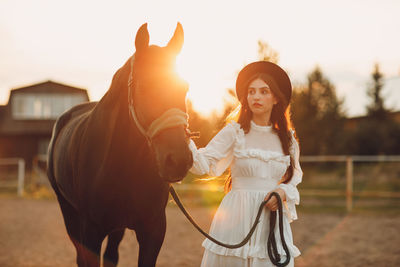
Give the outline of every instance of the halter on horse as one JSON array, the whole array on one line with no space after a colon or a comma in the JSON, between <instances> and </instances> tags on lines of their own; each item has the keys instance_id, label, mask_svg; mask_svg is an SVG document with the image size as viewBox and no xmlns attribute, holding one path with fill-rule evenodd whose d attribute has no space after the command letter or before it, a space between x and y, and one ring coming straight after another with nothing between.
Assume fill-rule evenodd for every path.
<instances>
[{"instance_id":1,"label":"halter on horse","mask_svg":"<svg viewBox=\"0 0 400 267\"><path fill-rule=\"evenodd\" d=\"M101 245L106 236L108 241L103 260L105 264L117 265L118 259L118 246L123 237L126 228L134 230L139 243L139 266L154 266L165 235L166 226L165 207L168 200L169 183L182 180L192 164L192 155L187 144L185 99L188 85L177 76L173 68L175 59L183 44L183 30L179 23L173 36L166 47L149 46L149 36L146 23L138 31L135 41L136 52L115 74L110 88L100 101L78 105L63 114L56 122L49 147L48 162L48 177L57 196L64 219L67 232L77 251L77 265L82 266L99 266ZM134 121L140 122L141 128L137 126ZM145 138L141 132L146 132Z\"/></svg>"}]
</instances>

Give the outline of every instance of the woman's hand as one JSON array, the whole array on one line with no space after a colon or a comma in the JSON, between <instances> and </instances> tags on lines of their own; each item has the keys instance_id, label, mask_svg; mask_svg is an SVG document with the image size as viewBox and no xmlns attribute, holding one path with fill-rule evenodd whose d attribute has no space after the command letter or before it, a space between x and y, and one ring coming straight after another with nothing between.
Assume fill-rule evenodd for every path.
<instances>
[{"instance_id":1,"label":"woman's hand","mask_svg":"<svg viewBox=\"0 0 400 267\"><path fill-rule=\"evenodd\" d=\"M278 201L276 197L274 196L271 197L271 198L265 205L268 209L272 211L276 211L278 208ZM283 203L286 199L285 191L283 189L279 188L276 189L268 193L264 200L267 200L272 192L277 192L279 195Z\"/></svg>"}]
</instances>

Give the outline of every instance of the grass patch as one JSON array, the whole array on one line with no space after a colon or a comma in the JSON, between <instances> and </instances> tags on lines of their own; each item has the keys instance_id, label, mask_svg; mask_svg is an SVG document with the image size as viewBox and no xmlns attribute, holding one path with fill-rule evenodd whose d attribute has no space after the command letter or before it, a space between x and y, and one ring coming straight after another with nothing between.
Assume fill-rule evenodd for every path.
<instances>
[{"instance_id":1,"label":"grass patch","mask_svg":"<svg viewBox=\"0 0 400 267\"><path fill-rule=\"evenodd\" d=\"M40 185L42 186L37 186L34 188L29 189L25 192L24 196L31 199L51 200L56 200L56 196L52 188L47 187L49 186Z\"/></svg>"},{"instance_id":2,"label":"grass patch","mask_svg":"<svg viewBox=\"0 0 400 267\"><path fill-rule=\"evenodd\" d=\"M225 194L223 192L219 191L197 190L180 190L179 188L175 188L176 191L178 195L181 199L184 205L189 205L210 207L219 205L221 201ZM172 197L169 198L172 200Z\"/></svg>"}]
</instances>

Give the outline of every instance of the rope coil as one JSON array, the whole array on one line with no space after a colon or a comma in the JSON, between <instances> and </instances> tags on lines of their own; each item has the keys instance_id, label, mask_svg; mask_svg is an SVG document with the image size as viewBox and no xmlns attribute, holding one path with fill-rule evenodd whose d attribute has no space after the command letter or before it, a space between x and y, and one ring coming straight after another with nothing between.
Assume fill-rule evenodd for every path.
<instances>
[{"instance_id":1,"label":"rope coil","mask_svg":"<svg viewBox=\"0 0 400 267\"><path fill-rule=\"evenodd\" d=\"M287 266L290 260L290 253L284 238L283 227L283 219L282 200L277 192L271 192L268 198L260 204L256 218L249 232L245 238L240 243L234 244L227 244L220 241L214 238L204 231L194 220L186 210L179 198L175 190L171 184L169 191L171 195L178 206L187 218L197 230L207 238L213 242L221 246L232 249L241 247L245 245L250 239L253 234L258 223L265 204L270 200L272 196L276 197L278 201L279 221L279 229L281 241L284 250L286 254L286 258L284 262L280 263L280 256L278 252L274 232L276 220L276 211L271 211L270 216L270 230L268 238L267 247L269 257L271 261L275 266L282 267Z\"/></svg>"}]
</instances>

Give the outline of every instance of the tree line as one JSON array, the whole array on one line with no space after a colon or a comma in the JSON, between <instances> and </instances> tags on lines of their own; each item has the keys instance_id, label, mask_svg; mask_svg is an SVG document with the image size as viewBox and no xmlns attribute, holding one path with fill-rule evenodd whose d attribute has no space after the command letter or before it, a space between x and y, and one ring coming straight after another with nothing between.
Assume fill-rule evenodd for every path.
<instances>
[{"instance_id":1,"label":"tree line","mask_svg":"<svg viewBox=\"0 0 400 267\"><path fill-rule=\"evenodd\" d=\"M294 86L290 105L292 122L300 142L302 155L389 155L400 154L400 123L396 122L392 115L393 111L385 106L385 100L382 95L382 91L384 84L384 77L379 67L376 63L371 74L370 82L367 86L366 91L369 98L366 115L350 122L344 111L344 99L338 97L333 83L329 80L318 66L308 74L306 83ZM190 102L188 104L189 124L192 131L198 131L202 134L195 142L200 147L205 146L214 135L224 126L226 116L237 106L238 102L226 101L223 114L219 114L215 112L207 118L203 117L194 110ZM259 41L259 59L271 61L277 63L279 58L277 52L270 47L265 42ZM228 89L229 95L233 98L235 94L234 89Z\"/></svg>"}]
</instances>

